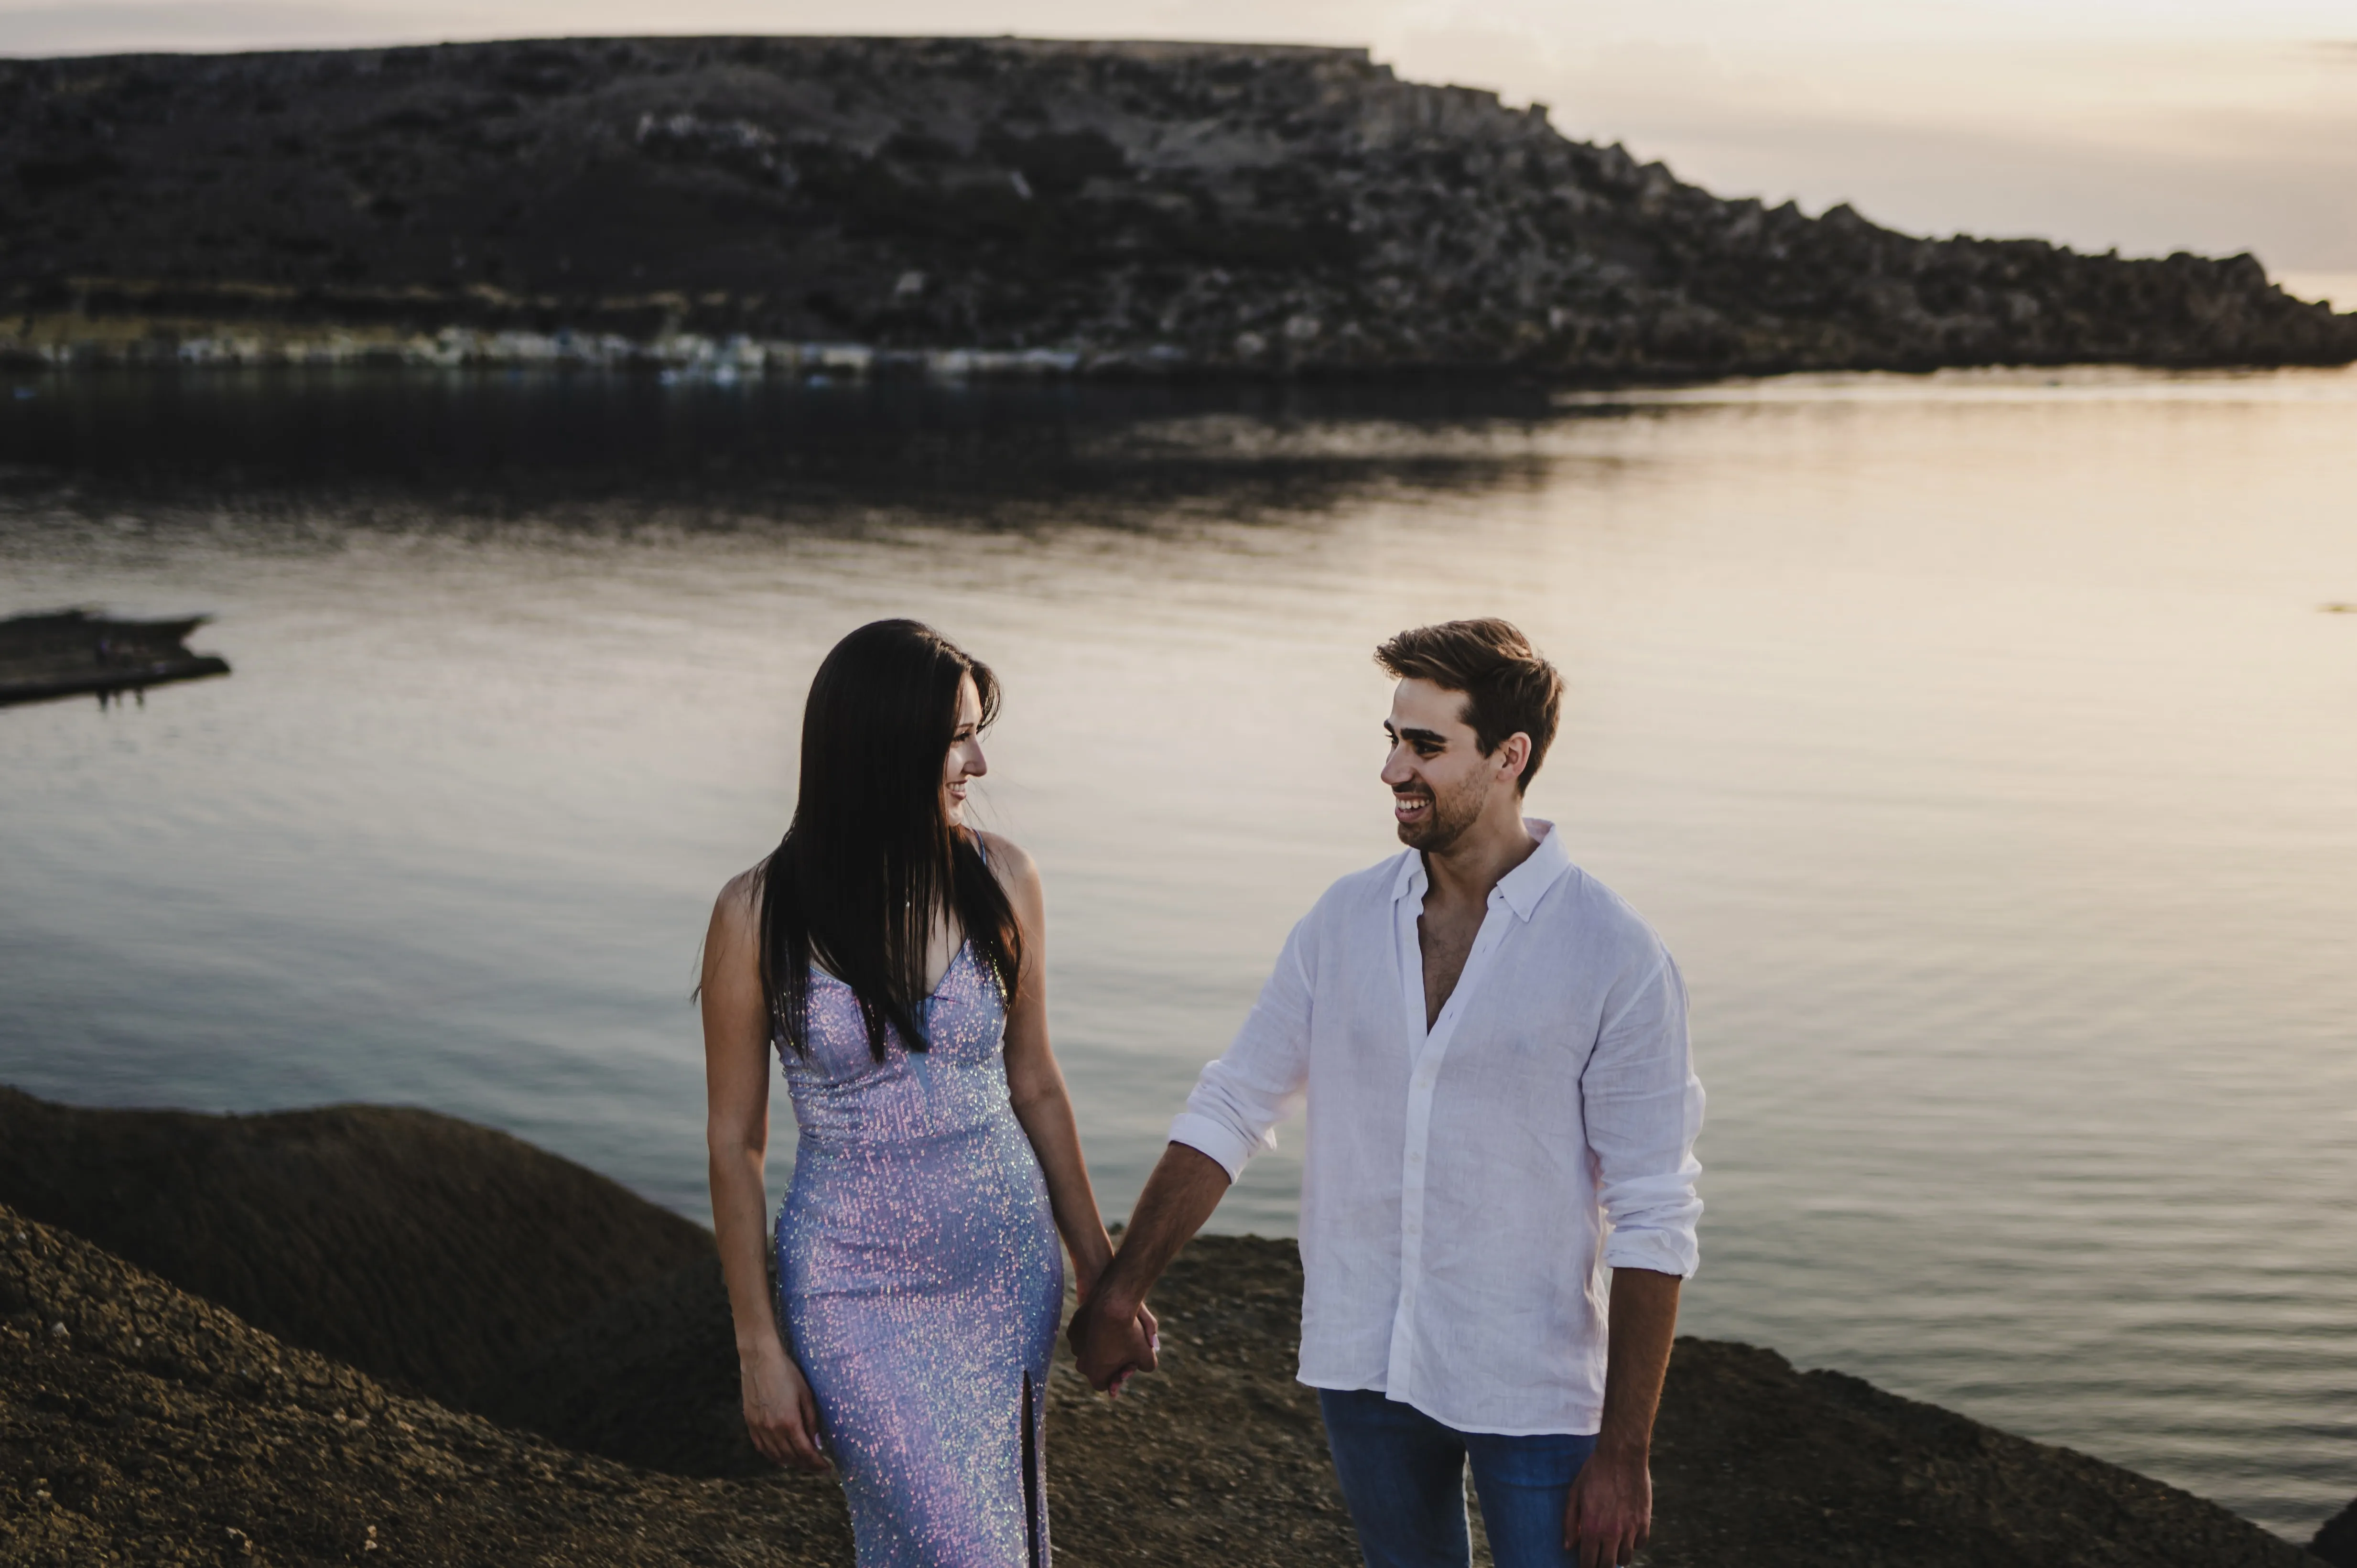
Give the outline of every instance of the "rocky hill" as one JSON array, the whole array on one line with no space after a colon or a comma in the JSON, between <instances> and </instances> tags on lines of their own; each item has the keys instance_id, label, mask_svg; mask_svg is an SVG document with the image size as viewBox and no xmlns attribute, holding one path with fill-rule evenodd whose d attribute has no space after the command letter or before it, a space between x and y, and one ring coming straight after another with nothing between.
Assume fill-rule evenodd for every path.
<instances>
[{"instance_id":1,"label":"rocky hill","mask_svg":"<svg viewBox=\"0 0 2357 1568\"><path fill-rule=\"evenodd\" d=\"M751 38L576 40L215 57L142 56L0 63L0 347L20 357L667 360L802 374L887 370L1332 374L1474 369L1593 380L1994 363L2315 364L2357 360L2357 319L2283 295L2253 259L2090 257L2034 241L1924 240L1880 229L1844 206L1821 215L1716 198L1618 148L1576 143L1488 92L1402 82L1359 50L1216 45Z\"/></svg>"},{"instance_id":2,"label":"rocky hill","mask_svg":"<svg viewBox=\"0 0 2357 1568\"><path fill-rule=\"evenodd\" d=\"M11 1092L0 1104L0 1565L104 1562L813 1565L850 1561L840 1496L823 1482L767 1471L738 1426L732 1335L706 1236L583 1169L490 1131L425 1112L371 1107L230 1118L70 1110ZM1833 1372L1799 1373L1768 1350L1689 1338L1676 1348L1658 1437L1656 1568L1910 1564L1910 1568L2298 1568L2299 1551L2211 1503L2086 1456L2019 1439ZM1292 1380L1301 1281L1290 1242L1208 1237L1189 1248L1158 1291L1165 1368L1109 1405L1061 1364L1049 1387L1049 1477L1057 1556L1065 1564L1346 1566L1358 1561L1308 1391ZM111 1237L105 1249L66 1219Z\"/></svg>"}]
</instances>

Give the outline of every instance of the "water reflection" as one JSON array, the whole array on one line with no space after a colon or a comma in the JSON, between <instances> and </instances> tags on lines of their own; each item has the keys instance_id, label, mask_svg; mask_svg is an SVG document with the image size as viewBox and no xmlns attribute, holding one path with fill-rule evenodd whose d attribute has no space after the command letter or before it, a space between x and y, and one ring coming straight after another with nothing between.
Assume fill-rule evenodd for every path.
<instances>
[{"instance_id":1,"label":"water reflection","mask_svg":"<svg viewBox=\"0 0 2357 1568\"><path fill-rule=\"evenodd\" d=\"M591 527L613 521L585 503L620 499L678 520L732 526L755 514L836 528L876 508L997 528L1084 519L1146 528L1198 509L1226 515L1325 510L1385 486L1457 491L1538 480L1534 456L1500 440L1565 417L1542 388L1045 384L963 387L913 381L816 387L785 382L667 385L651 377L286 369L156 375L100 373L28 382L32 396L0 405L0 469L19 494L94 506L144 500L183 510L289 503L312 495L482 521L532 514Z\"/></svg>"}]
</instances>

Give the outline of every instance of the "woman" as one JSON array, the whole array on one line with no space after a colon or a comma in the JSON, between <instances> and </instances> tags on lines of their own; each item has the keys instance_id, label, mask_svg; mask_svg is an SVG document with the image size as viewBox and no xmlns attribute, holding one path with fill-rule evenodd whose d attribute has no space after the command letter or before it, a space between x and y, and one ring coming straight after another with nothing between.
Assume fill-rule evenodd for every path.
<instances>
[{"instance_id":1,"label":"woman","mask_svg":"<svg viewBox=\"0 0 2357 1568\"><path fill-rule=\"evenodd\" d=\"M745 1417L755 1445L771 1460L815 1471L840 1466L862 1568L1046 1568L1049 1542L1041 1455L1043 1394L1061 1300L1060 1232L1084 1294L1111 1255L1044 1019L1042 890L1037 869L1019 847L964 823L968 786L987 771L978 736L996 715L1000 693L991 671L919 622L889 619L861 628L835 645L815 676L804 715L799 802L781 844L721 892L707 937L702 983L714 1214L738 1343ZM776 1223L777 1305L769 1302L762 1246L769 1052L780 1056L801 1134L791 1190Z\"/></svg>"}]
</instances>

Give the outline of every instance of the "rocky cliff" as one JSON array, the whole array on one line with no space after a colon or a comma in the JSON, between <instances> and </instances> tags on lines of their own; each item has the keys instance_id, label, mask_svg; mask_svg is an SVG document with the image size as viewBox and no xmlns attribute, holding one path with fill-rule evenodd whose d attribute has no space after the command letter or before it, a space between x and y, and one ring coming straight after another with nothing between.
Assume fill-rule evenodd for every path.
<instances>
[{"instance_id":1,"label":"rocky cliff","mask_svg":"<svg viewBox=\"0 0 2357 1568\"><path fill-rule=\"evenodd\" d=\"M1498 369L1577 379L1675 377L1812 369L2118 361L2167 365L2337 363L2357 359L2357 318L2287 298L2250 257L2122 261L2029 241L1924 240L1880 229L1844 206L1819 216L1715 197L1614 147L1577 144L1487 92L1402 82L1360 50L1211 45L763 38L582 40L218 57L153 56L0 62L0 337L18 356L663 360L815 374L888 369L1318 373Z\"/></svg>"}]
</instances>

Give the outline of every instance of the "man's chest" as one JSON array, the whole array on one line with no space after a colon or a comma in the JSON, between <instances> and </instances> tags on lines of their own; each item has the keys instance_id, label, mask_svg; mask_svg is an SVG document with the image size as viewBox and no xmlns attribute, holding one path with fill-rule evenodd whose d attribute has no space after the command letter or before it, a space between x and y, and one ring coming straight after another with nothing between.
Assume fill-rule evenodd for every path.
<instances>
[{"instance_id":1,"label":"man's chest","mask_svg":"<svg viewBox=\"0 0 2357 1568\"><path fill-rule=\"evenodd\" d=\"M1311 1009L1307 1080L1312 1138L1330 1152L1347 1145L1364 1155L1369 1180L1399 1160L1405 1135L1422 1127L1449 1148L1490 1147L1523 1166L1554 1168L1566 1130L1582 1125L1582 1080L1599 1027L1605 990L1574 956L1518 926L1486 933L1417 929L1404 918L1397 923L1392 961L1361 963L1346 985L1340 974L1321 975Z\"/></svg>"},{"instance_id":2,"label":"man's chest","mask_svg":"<svg viewBox=\"0 0 2357 1568\"><path fill-rule=\"evenodd\" d=\"M1417 936L1427 1030L1432 1027L1461 981L1470 954L1483 927L1482 910L1451 911L1428 908L1417 919Z\"/></svg>"},{"instance_id":3,"label":"man's chest","mask_svg":"<svg viewBox=\"0 0 2357 1568\"><path fill-rule=\"evenodd\" d=\"M1460 916L1428 903L1424 908L1392 910L1388 942L1373 937L1354 948L1351 962L1323 967L1314 989L1312 1039L1361 1060L1438 1066L1441 1058L1499 1052L1527 1063L1584 1059L1594 1036L1608 980L1565 933L1542 929L1501 908L1476 909Z\"/></svg>"}]
</instances>

